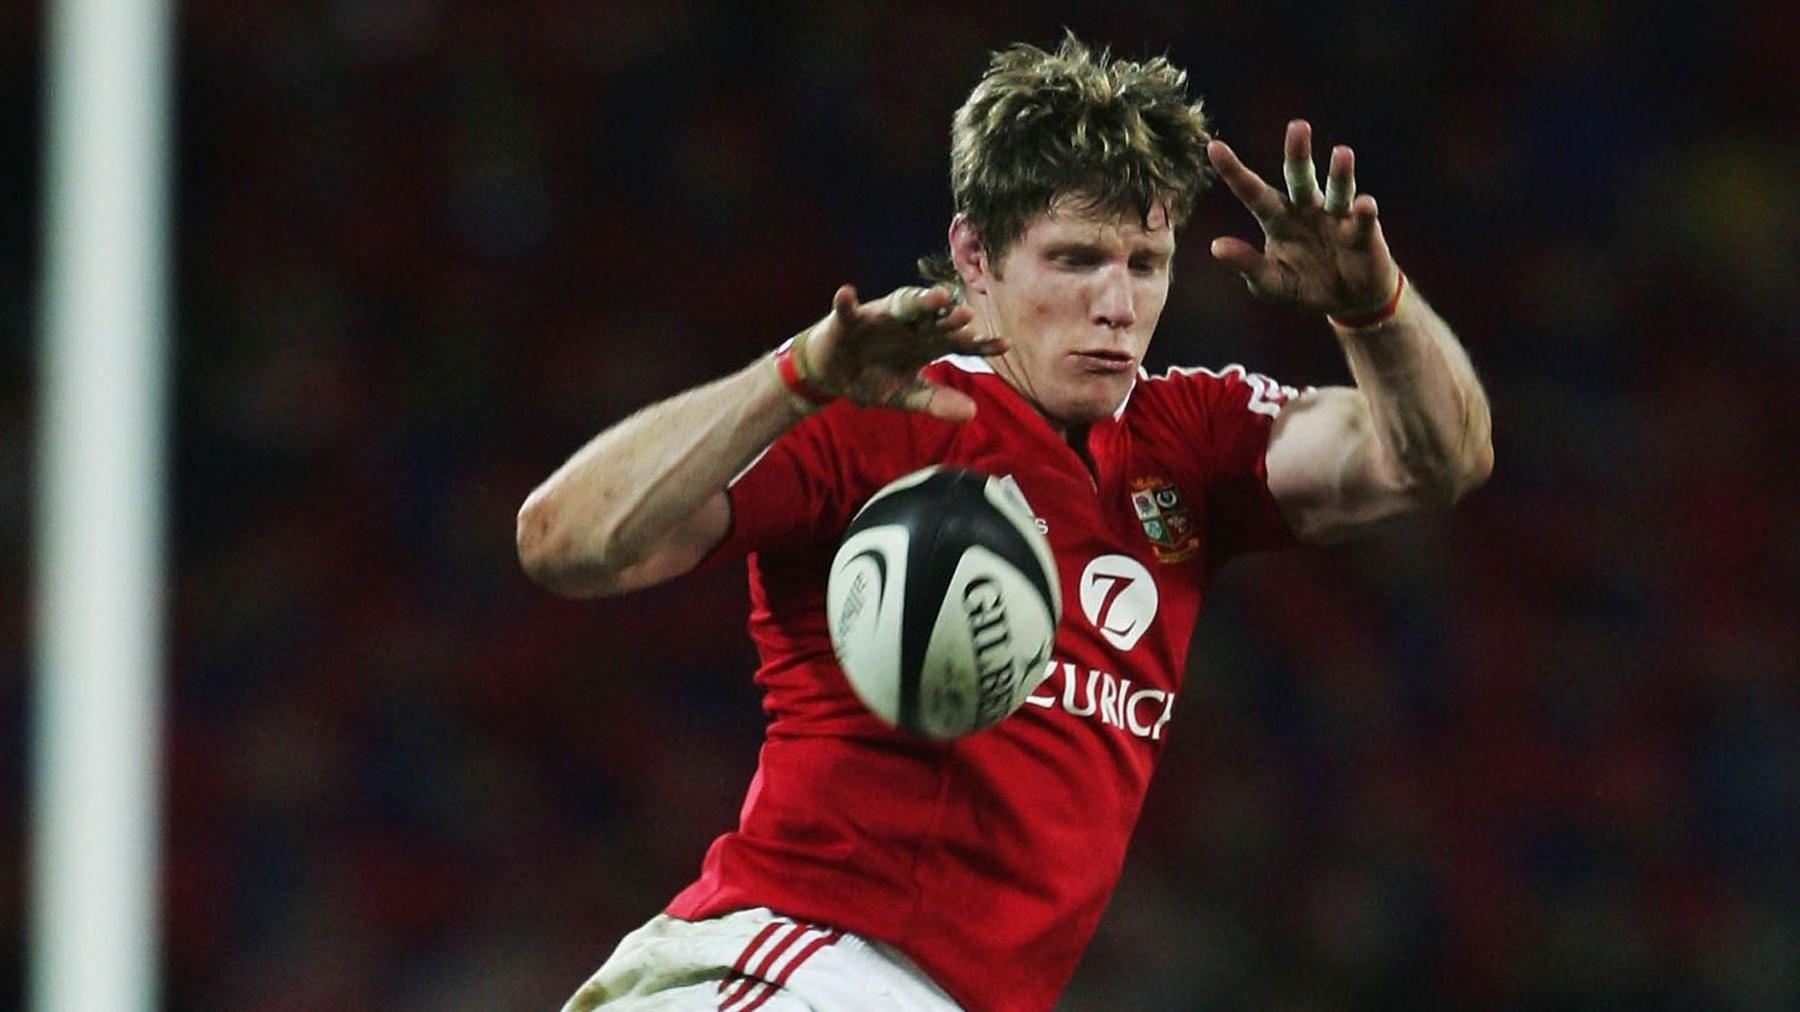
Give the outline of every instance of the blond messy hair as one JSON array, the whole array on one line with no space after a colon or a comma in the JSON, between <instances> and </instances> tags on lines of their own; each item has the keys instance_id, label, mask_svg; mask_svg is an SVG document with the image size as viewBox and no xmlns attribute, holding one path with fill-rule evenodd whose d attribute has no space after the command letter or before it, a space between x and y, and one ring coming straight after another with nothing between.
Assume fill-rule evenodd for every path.
<instances>
[{"instance_id":1,"label":"blond messy hair","mask_svg":"<svg viewBox=\"0 0 1800 1012\"><path fill-rule=\"evenodd\" d=\"M994 54L987 70L952 120L951 182L956 211L972 224L994 269L1034 216L1070 200L1085 212L1135 213L1145 224L1158 199L1167 201L1171 228L1183 224L1211 180L1205 149L1211 137L1203 102L1186 96L1186 73L1161 56L1141 62L1116 59L1104 48L1097 56L1070 31L1054 54L1022 42ZM929 281L960 285L960 278L947 252L920 259L919 268Z\"/></svg>"}]
</instances>

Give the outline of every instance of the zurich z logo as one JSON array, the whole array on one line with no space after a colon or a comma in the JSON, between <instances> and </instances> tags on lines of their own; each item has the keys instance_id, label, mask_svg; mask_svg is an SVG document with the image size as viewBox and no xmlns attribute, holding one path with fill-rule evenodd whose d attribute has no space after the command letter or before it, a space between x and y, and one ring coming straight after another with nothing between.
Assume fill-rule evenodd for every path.
<instances>
[{"instance_id":1,"label":"zurich z logo","mask_svg":"<svg viewBox=\"0 0 1800 1012\"><path fill-rule=\"evenodd\" d=\"M1133 649L1155 619L1160 597L1155 582L1148 570L1133 558L1121 555L1105 555L1093 560L1083 573L1080 584L1080 603L1085 616L1111 645L1122 651Z\"/></svg>"}]
</instances>

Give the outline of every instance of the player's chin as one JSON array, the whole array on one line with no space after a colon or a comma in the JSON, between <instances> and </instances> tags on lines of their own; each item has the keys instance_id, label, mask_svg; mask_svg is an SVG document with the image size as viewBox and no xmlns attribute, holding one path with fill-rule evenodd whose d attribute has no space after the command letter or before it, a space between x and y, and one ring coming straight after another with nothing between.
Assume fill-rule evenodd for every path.
<instances>
[{"instance_id":1,"label":"player's chin","mask_svg":"<svg viewBox=\"0 0 1800 1012\"><path fill-rule=\"evenodd\" d=\"M1089 424L1112 416L1123 403L1132 386L1131 377L1091 376L1067 390L1051 412L1057 418L1069 424L1080 425Z\"/></svg>"}]
</instances>

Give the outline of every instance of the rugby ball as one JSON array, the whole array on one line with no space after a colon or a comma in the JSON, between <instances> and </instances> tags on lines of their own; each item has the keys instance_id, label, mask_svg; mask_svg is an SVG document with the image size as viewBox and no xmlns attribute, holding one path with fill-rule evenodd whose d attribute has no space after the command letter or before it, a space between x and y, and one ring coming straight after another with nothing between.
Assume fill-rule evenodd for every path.
<instances>
[{"instance_id":1,"label":"rugby ball","mask_svg":"<svg viewBox=\"0 0 1800 1012\"><path fill-rule=\"evenodd\" d=\"M888 724L934 739L953 739L987 728L1015 711L1046 676L1061 611L1060 585L1053 554L1017 484L1009 478L934 466L905 476L878 490L851 521L832 562L827 587L827 614L833 648L852 688L866 706Z\"/></svg>"}]
</instances>

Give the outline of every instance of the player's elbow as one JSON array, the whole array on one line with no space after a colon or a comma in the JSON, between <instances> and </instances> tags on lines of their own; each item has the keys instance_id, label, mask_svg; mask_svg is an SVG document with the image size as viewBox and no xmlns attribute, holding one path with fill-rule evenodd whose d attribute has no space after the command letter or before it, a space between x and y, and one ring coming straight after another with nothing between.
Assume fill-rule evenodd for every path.
<instances>
[{"instance_id":1,"label":"player's elbow","mask_svg":"<svg viewBox=\"0 0 1800 1012\"><path fill-rule=\"evenodd\" d=\"M1431 465L1414 469L1407 480L1412 498L1428 507L1448 508L1485 483L1491 475L1495 463L1491 439L1483 437L1475 446L1453 456L1445 456L1434 459Z\"/></svg>"},{"instance_id":2,"label":"player's elbow","mask_svg":"<svg viewBox=\"0 0 1800 1012\"><path fill-rule=\"evenodd\" d=\"M568 551L568 537L558 524L554 504L540 490L532 494L521 507L516 518L515 542L518 558L524 572L536 583L556 591L560 575L566 567L564 561Z\"/></svg>"},{"instance_id":3,"label":"player's elbow","mask_svg":"<svg viewBox=\"0 0 1800 1012\"><path fill-rule=\"evenodd\" d=\"M516 550L522 569L535 582L561 597L587 598L605 595L614 581L610 579L604 553L583 549L555 499L540 489L527 499L517 514L515 537Z\"/></svg>"},{"instance_id":4,"label":"player's elbow","mask_svg":"<svg viewBox=\"0 0 1800 1012\"><path fill-rule=\"evenodd\" d=\"M1448 506L1488 482L1495 464L1491 419L1484 395L1478 393L1465 410L1460 443L1452 460Z\"/></svg>"},{"instance_id":5,"label":"player's elbow","mask_svg":"<svg viewBox=\"0 0 1800 1012\"><path fill-rule=\"evenodd\" d=\"M1472 454L1465 470L1462 487L1459 496L1474 490L1487 482L1492 474L1495 462L1494 451L1491 437L1484 437Z\"/></svg>"},{"instance_id":6,"label":"player's elbow","mask_svg":"<svg viewBox=\"0 0 1800 1012\"><path fill-rule=\"evenodd\" d=\"M1490 431L1484 426L1482 430L1457 457L1449 482L1450 487L1447 505L1453 504L1488 481L1494 468L1494 451Z\"/></svg>"},{"instance_id":7,"label":"player's elbow","mask_svg":"<svg viewBox=\"0 0 1800 1012\"><path fill-rule=\"evenodd\" d=\"M551 537L549 516L539 496L534 493L520 508L516 517L515 538L516 551L522 568L532 579L540 583L549 566Z\"/></svg>"}]
</instances>

